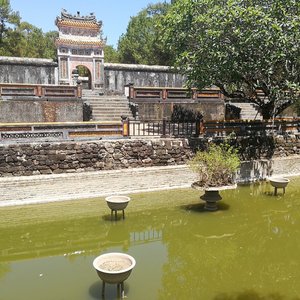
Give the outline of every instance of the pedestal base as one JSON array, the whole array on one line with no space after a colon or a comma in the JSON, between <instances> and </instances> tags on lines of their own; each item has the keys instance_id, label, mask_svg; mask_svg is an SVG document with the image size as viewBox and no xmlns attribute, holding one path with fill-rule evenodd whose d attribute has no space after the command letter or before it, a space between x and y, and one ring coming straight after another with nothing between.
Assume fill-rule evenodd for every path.
<instances>
[{"instance_id":1,"label":"pedestal base","mask_svg":"<svg viewBox=\"0 0 300 300\"><path fill-rule=\"evenodd\" d=\"M117 220L117 211L119 210L115 209L111 209L111 220L113 220L113 214L114 216L115 214L115 218L114 219ZM125 218L125 214L124 209L122 209L122 214L124 220Z\"/></svg>"},{"instance_id":2,"label":"pedestal base","mask_svg":"<svg viewBox=\"0 0 300 300\"><path fill-rule=\"evenodd\" d=\"M274 187L274 195L277 196L278 189L281 187ZM283 194L285 194L285 187L282 187L283 191Z\"/></svg>"},{"instance_id":3,"label":"pedestal base","mask_svg":"<svg viewBox=\"0 0 300 300\"><path fill-rule=\"evenodd\" d=\"M204 208L209 211L214 211L218 210L217 200L218 201L222 199L222 198L220 195L218 190L212 190L214 191L209 190L205 190L205 194L199 198L205 201L205 205Z\"/></svg>"},{"instance_id":4,"label":"pedestal base","mask_svg":"<svg viewBox=\"0 0 300 300\"><path fill-rule=\"evenodd\" d=\"M120 282L122 283L117 283L117 294L119 298L123 299L125 298L124 287L124 282ZM102 298L106 297L105 296L105 283L106 285L105 281L102 281Z\"/></svg>"}]
</instances>

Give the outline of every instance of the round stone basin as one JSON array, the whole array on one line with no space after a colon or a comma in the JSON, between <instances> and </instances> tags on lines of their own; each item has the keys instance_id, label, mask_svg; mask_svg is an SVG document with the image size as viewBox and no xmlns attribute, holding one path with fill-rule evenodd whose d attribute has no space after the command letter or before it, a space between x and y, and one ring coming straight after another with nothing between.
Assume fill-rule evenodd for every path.
<instances>
[{"instance_id":1,"label":"round stone basin","mask_svg":"<svg viewBox=\"0 0 300 300\"><path fill-rule=\"evenodd\" d=\"M118 210L124 210L127 206L130 200L130 197L118 195L114 195L116 196L110 196L105 198L106 201L108 206L110 209L115 211Z\"/></svg>"},{"instance_id":2,"label":"round stone basin","mask_svg":"<svg viewBox=\"0 0 300 300\"><path fill-rule=\"evenodd\" d=\"M272 186L276 188L285 188L288 184L291 181L288 179L283 177L280 177L276 178L269 178L269 180Z\"/></svg>"},{"instance_id":3,"label":"round stone basin","mask_svg":"<svg viewBox=\"0 0 300 300\"><path fill-rule=\"evenodd\" d=\"M127 254L123 253L117 253L111 252L113 253L109 253L103 254L95 258L93 262L93 265L98 275L103 282L107 283L116 284L121 283L127 279L131 273L132 269L134 268L136 263L135 259L131 256Z\"/></svg>"}]
</instances>

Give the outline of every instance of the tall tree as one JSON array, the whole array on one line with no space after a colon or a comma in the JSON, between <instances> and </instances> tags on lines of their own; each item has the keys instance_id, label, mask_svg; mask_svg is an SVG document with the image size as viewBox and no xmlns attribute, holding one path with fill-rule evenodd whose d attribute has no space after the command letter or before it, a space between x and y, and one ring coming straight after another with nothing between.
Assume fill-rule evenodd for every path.
<instances>
[{"instance_id":1,"label":"tall tree","mask_svg":"<svg viewBox=\"0 0 300 300\"><path fill-rule=\"evenodd\" d=\"M57 60L57 49L55 43L55 41L59 34L58 35L58 31L49 31L44 34L45 44L44 57L46 58L50 58L54 60Z\"/></svg>"},{"instance_id":2,"label":"tall tree","mask_svg":"<svg viewBox=\"0 0 300 300\"><path fill-rule=\"evenodd\" d=\"M164 40L176 55L176 65L180 71L187 76L189 86L201 88L212 85L217 85L226 96L232 98L241 98L259 105L264 118L270 118L281 113L288 106L292 103L299 100L300 90L300 0L176 0L164 20ZM264 97L260 95L259 90L263 91Z\"/></svg>"},{"instance_id":3,"label":"tall tree","mask_svg":"<svg viewBox=\"0 0 300 300\"><path fill-rule=\"evenodd\" d=\"M118 52L113 46L109 45L105 45L104 49L105 57L105 61L108 62L112 63L116 63L120 62L119 54Z\"/></svg>"},{"instance_id":4,"label":"tall tree","mask_svg":"<svg viewBox=\"0 0 300 300\"><path fill-rule=\"evenodd\" d=\"M9 29L9 26L12 25L18 25L20 21L20 17L18 12L15 12L11 9L10 2L9 0L0 0L0 42L2 42L5 34Z\"/></svg>"},{"instance_id":5,"label":"tall tree","mask_svg":"<svg viewBox=\"0 0 300 300\"><path fill-rule=\"evenodd\" d=\"M54 42L57 32L50 32L43 34L42 30L27 22L21 22L21 18L18 12L14 12L11 8L9 0L0 0L0 55L6 56L48 58L56 59L56 48Z\"/></svg>"},{"instance_id":6,"label":"tall tree","mask_svg":"<svg viewBox=\"0 0 300 300\"><path fill-rule=\"evenodd\" d=\"M132 17L128 25L126 33L120 37L118 45L118 50L120 57L120 61L124 63L144 64L155 65L153 64L168 65L171 60L170 52L166 49L159 39L160 37L160 28L158 25L163 15L165 15L171 4L164 2L153 5L150 5L139 13L136 17Z\"/></svg>"}]
</instances>

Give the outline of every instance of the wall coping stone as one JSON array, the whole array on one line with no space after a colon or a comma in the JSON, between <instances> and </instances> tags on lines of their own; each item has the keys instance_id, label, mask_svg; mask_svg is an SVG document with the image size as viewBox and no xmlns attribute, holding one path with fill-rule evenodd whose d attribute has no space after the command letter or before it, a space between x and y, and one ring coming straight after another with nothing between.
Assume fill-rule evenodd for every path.
<instances>
[{"instance_id":1,"label":"wall coping stone","mask_svg":"<svg viewBox=\"0 0 300 300\"><path fill-rule=\"evenodd\" d=\"M53 61L53 59L32 58L24 57L14 57L0 56L0 64L3 65L11 64L12 65L23 65L42 66L50 66L57 67L57 63Z\"/></svg>"},{"instance_id":2,"label":"wall coping stone","mask_svg":"<svg viewBox=\"0 0 300 300\"><path fill-rule=\"evenodd\" d=\"M104 69L107 70L130 70L134 71L155 72L175 72L174 68L169 66L152 65L132 64L124 64L108 63L104 63Z\"/></svg>"}]
</instances>

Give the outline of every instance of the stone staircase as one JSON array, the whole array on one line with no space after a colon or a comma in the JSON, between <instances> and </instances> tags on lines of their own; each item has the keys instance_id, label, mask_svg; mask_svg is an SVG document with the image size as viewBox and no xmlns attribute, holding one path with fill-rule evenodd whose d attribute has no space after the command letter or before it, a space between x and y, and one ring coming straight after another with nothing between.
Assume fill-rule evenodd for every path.
<instances>
[{"instance_id":1,"label":"stone staircase","mask_svg":"<svg viewBox=\"0 0 300 300\"><path fill-rule=\"evenodd\" d=\"M92 110L92 121L121 121L121 116L132 117L132 114L130 109L128 100L125 96L113 95L113 96L101 94L98 90L90 90L82 89L82 97L83 101L91 106Z\"/></svg>"},{"instance_id":2,"label":"stone staircase","mask_svg":"<svg viewBox=\"0 0 300 300\"><path fill-rule=\"evenodd\" d=\"M240 119L247 120L261 120L263 119L261 114L258 109L258 108L255 104L251 103L243 102L231 102L230 104L235 106L241 108L240 117Z\"/></svg>"}]
</instances>

